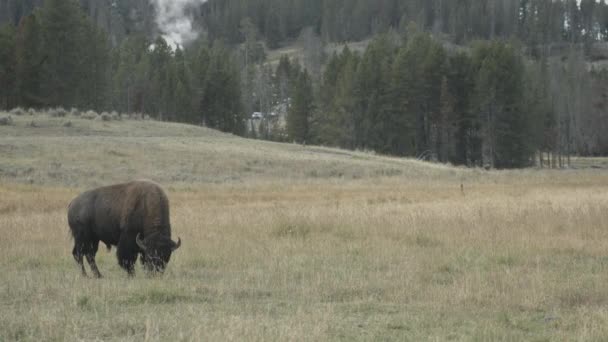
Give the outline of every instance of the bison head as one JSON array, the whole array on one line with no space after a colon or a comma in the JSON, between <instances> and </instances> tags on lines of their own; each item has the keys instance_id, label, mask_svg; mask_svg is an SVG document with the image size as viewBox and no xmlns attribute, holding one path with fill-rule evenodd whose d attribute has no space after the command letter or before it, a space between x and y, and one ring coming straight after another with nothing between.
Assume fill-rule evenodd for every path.
<instances>
[{"instance_id":1,"label":"bison head","mask_svg":"<svg viewBox=\"0 0 608 342\"><path fill-rule=\"evenodd\" d=\"M177 243L173 241L167 236L159 234L151 235L142 240L139 233L136 237L136 243L142 251L142 263L147 271L163 273L166 266L170 259L172 252L179 248L181 245L181 240L179 237Z\"/></svg>"}]
</instances>

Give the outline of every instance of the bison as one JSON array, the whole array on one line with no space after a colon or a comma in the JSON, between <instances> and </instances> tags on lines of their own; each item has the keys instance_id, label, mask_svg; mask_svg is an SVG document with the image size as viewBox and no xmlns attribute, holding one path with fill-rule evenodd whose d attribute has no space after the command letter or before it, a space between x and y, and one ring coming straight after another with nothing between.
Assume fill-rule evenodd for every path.
<instances>
[{"instance_id":1,"label":"bison","mask_svg":"<svg viewBox=\"0 0 608 342\"><path fill-rule=\"evenodd\" d=\"M147 271L163 273L172 253L181 246L181 238L175 243L171 238L171 230L169 214L169 204L167 196L161 187L152 181L139 180L126 183L102 187L84 192L71 201L68 208L68 221L74 241L73 256L82 269L83 275L87 276L82 257L86 257L92 271L97 278L102 277L95 262L95 257L100 241L110 250L112 246L117 246L117 256L119 265L128 272L130 276L134 275L134 266L139 254L141 254L141 261Z\"/></svg>"}]
</instances>

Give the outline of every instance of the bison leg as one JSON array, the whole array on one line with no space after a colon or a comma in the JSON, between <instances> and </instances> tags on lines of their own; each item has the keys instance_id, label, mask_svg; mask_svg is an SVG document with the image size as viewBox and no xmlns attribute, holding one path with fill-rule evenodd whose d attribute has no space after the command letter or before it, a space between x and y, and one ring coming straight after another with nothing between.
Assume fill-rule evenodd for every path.
<instances>
[{"instance_id":1,"label":"bison leg","mask_svg":"<svg viewBox=\"0 0 608 342\"><path fill-rule=\"evenodd\" d=\"M102 278L102 276L96 264L95 257L95 255L89 254L87 254L86 257L89 264L93 273L94 273L95 277L100 278Z\"/></svg>"},{"instance_id":2,"label":"bison leg","mask_svg":"<svg viewBox=\"0 0 608 342\"><path fill-rule=\"evenodd\" d=\"M85 255L88 262L92 271L97 278L101 278L102 276L96 264L95 257L99 245L99 241L96 242L91 244L90 249L88 249Z\"/></svg>"},{"instance_id":3,"label":"bison leg","mask_svg":"<svg viewBox=\"0 0 608 342\"><path fill-rule=\"evenodd\" d=\"M80 243L76 242L72 252L74 258L81 268L83 276L87 277L87 274L84 265L83 258L84 252L83 254L84 245Z\"/></svg>"},{"instance_id":4,"label":"bison leg","mask_svg":"<svg viewBox=\"0 0 608 342\"><path fill-rule=\"evenodd\" d=\"M117 248L117 253L118 261L120 266L127 271L130 276L134 276L134 266L137 259L138 253L138 248L135 242L135 237L127 234L123 234L120 239Z\"/></svg>"}]
</instances>

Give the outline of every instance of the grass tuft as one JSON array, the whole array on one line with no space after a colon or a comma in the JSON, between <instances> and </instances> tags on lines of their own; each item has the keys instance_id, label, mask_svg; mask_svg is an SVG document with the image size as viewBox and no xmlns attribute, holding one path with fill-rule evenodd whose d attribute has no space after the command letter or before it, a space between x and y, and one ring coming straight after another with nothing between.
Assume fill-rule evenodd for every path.
<instances>
[{"instance_id":1,"label":"grass tuft","mask_svg":"<svg viewBox=\"0 0 608 342\"><path fill-rule=\"evenodd\" d=\"M418 233L414 238L414 244L419 247L424 248L436 248L441 246L442 244L440 240L434 237L432 237L424 233Z\"/></svg>"},{"instance_id":2,"label":"grass tuft","mask_svg":"<svg viewBox=\"0 0 608 342\"><path fill-rule=\"evenodd\" d=\"M84 311L92 311L93 309L93 307L91 299L87 296L79 296L76 303L78 307L79 308Z\"/></svg>"},{"instance_id":3,"label":"grass tuft","mask_svg":"<svg viewBox=\"0 0 608 342\"><path fill-rule=\"evenodd\" d=\"M17 116L22 116L26 114L26 112L23 108L19 107L15 108L10 111L10 114Z\"/></svg>"},{"instance_id":4,"label":"grass tuft","mask_svg":"<svg viewBox=\"0 0 608 342\"><path fill-rule=\"evenodd\" d=\"M285 224L280 224L275 227L272 232L273 235L280 238L290 238L305 239L310 235L311 231L311 227L305 224L301 224L283 223Z\"/></svg>"},{"instance_id":5,"label":"grass tuft","mask_svg":"<svg viewBox=\"0 0 608 342\"><path fill-rule=\"evenodd\" d=\"M8 116L0 116L0 126L12 126L13 124L13 120L11 116L10 115Z\"/></svg>"},{"instance_id":6,"label":"grass tuft","mask_svg":"<svg viewBox=\"0 0 608 342\"><path fill-rule=\"evenodd\" d=\"M99 115L95 112L91 110L88 111L83 113L82 114L80 117L87 120L95 120L97 119Z\"/></svg>"}]
</instances>

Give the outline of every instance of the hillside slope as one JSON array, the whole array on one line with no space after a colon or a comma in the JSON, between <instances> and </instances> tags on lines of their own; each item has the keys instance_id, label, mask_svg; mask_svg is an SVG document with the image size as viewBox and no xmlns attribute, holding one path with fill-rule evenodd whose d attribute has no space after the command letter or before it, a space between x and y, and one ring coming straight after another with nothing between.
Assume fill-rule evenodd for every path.
<instances>
[{"instance_id":1,"label":"hillside slope","mask_svg":"<svg viewBox=\"0 0 608 342\"><path fill-rule=\"evenodd\" d=\"M384 177L430 178L449 176L456 178L473 176L478 172L404 159L384 157L368 153L347 151L337 149L249 140L201 127L172 123L133 120L113 121L88 120L74 117L55 118L45 114L14 116L12 125L0 127L0 182L78 186L90 186L123 181L135 178L148 178L164 183L185 185L195 183L238 183L248 181L264 181L334 179L360 179Z\"/></svg>"}]
</instances>

